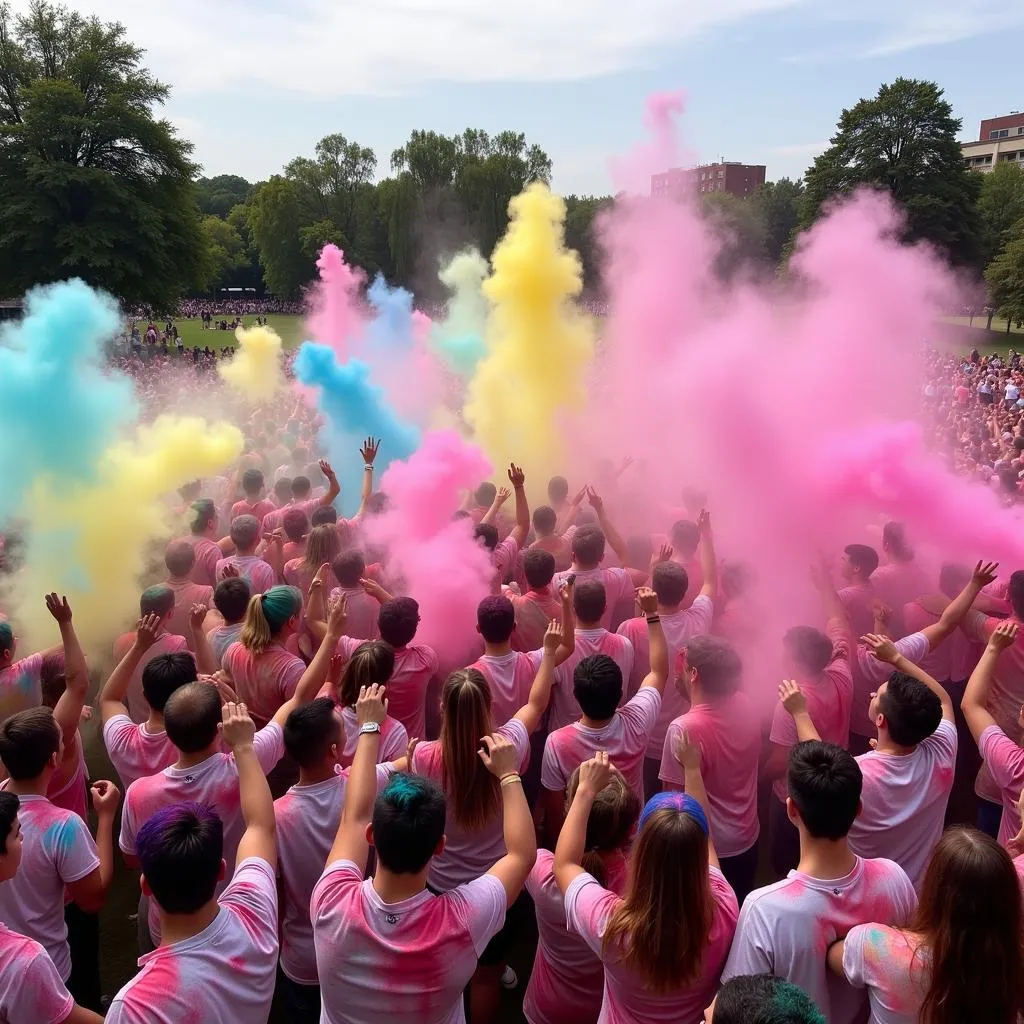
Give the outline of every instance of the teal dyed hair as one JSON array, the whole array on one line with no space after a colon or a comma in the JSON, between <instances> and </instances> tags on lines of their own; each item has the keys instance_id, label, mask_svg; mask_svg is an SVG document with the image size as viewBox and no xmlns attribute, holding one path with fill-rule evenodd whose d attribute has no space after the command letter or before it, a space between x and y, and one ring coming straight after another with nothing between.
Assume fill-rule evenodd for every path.
<instances>
[{"instance_id":1,"label":"teal dyed hair","mask_svg":"<svg viewBox=\"0 0 1024 1024\"><path fill-rule=\"evenodd\" d=\"M783 981L778 987L772 1002L772 1007L782 1020L798 1021L802 1024L826 1024L826 1018L818 1009L803 990L789 982Z\"/></svg>"},{"instance_id":2,"label":"teal dyed hair","mask_svg":"<svg viewBox=\"0 0 1024 1024\"><path fill-rule=\"evenodd\" d=\"M142 594L140 601L140 613L144 616L153 614L163 617L169 615L174 608L175 602L174 592L165 585L158 585L147 588Z\"/></svg>"},{"instance_id":3,"label":"teal dyed hair","mask_svg":"<svg viewBox=\"0 0 1024 1024\"><path fill-rule=\"evenodd\" d=\"M298 589L290 586L278 585L271 588L262 595L261 600L263 613L272 632L277 633L292 617L300 612L302 605L302 595Z\"/></svg>"},{"instance_id":4,"label":"teal dyed hair","mask_svg":"<svg viewBox=\"0 0 1024 1024\"><path fill-rule=\"evenodd\" d=\"M407 773L400 773L393 776L389 783L382 792L382 797L399 810L408 810L411 804L423 798L425 789L424 780L419 776Z\"/></svg>"},{"instance_id":5,"label":"teal dyed hair","mask_svg":"<svg viewBox=\"0 0 1024 1024\"><path fill-rule=\"evenodd\" d=\"M0 653L4 653L13 649L14 645L14 636L12 628L8 622L0 622Z\"/></svg>"}]
</instances>

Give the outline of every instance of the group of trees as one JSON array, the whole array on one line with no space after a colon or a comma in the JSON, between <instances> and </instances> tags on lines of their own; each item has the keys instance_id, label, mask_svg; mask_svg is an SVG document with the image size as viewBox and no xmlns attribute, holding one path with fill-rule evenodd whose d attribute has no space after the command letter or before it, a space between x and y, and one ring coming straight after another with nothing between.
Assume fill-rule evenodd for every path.
<instances>
[{"instance_id":1,"label":"group of trees","mask_svg":"<svg viewBox=\"0 0 1024 1024\"><path fill-rule=\"evenodd\" d=\"M169 92L142 64L142 52L127 40L125 29L37 0L19 17L0 1L0 279L9 295L36 284L77 274L128 301L169 308L180 295L236 285L294 297L313 276L316 254L327 241L340 245L353 262L431 298L439 295L437 259L471 244L487 256L507 227L509 200L532 181L551 181L552 160L521 133L468 130L453 136L417 130L393 153L381 181L376 153L339 133L321 139L311 156L297 156L267 181L252 183L234 174L199 179L190 144L155 113ZM716 269L724 277L747 272L773 274L784 268L796 234L813 224L834 199L864 186L888 190L905 213L904 238L932 242L956 265L985 276L993 302L1011 319L1024 319L1024 167L1000 161L987 176L966 169L956 137L962 125L935 83L900 78L842 113L830 145L800 181L776 180L745 199L718 192L702 198L702 211L726 239ZM594 222L614 197L568 196L566 241L581 254L588 288L598 288L600 255Z\"/></svg>"}]
</instances>

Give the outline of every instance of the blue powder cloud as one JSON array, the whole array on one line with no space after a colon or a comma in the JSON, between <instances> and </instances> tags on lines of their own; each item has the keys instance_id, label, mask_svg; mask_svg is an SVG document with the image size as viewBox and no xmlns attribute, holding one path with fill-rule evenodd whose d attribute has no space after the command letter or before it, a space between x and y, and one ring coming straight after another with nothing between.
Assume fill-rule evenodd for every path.
<instances>
[{"instance_id":1,"label":"blue powder cloud","mask_svg":"<svg viewBox=\"0 0 1024 1024\"><path fill-rule=\"evenodd\" d=\"M375 314L366 326L366 338L369 348L368 355L373 356L399 358L413 351L414 339L412 322L413 298L411 293L399 287L391 288L379 274L367 290L367 298Z\"/></svg>"},{"instance_id":2,"label":"blue powder cloud","mask_svg":"<svg viewBox=\"0 0 1024 1024\"><path fill-rule=\"evenodd\" d=\"M115 439L120 428L135 419L137 407L129 379L104 372L104 346L119 330L120 319L115 301L77 279L35 289L26 295L24 319L0 328L0 486L0 523L16 514L29 487L38 476L53 475L70 480L90 480L100 455Z\"/></svg>"}]
</instances>

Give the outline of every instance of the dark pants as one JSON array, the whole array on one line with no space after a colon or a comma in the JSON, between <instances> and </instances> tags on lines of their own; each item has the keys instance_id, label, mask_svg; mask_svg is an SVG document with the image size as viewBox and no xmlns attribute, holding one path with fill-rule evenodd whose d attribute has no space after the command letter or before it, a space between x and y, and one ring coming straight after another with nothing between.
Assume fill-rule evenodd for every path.
<instances>
[{"instance_id":1,"label":"dark pants","mask_svg":"<svg viewBox=\"0 0 1024 1024\"><path fill-rule=\"evenodd\" d=\"M277 975L277 986L288 1012L289 1024L319 1024L321 1017L321 986L300 984L287 977L279 965Z\"/></svg>"},{"instance_id":2,"label":"dark pants","mask_svg":"<svg viewBox=\"0 0 1024 1024\"><path fill-rule=\"evenodd\" d=\"M998 838L999 831L1003 809L1001 804L997 804L979 797L977 811L977 827L994 839Z\"/></svg>"},{"instance_id":3,"label":"dark pants","mask_svg":"<svg viewBox=\"0 0 1024 1024\"><path fill-rule=\"evenodd\" d=\"M646 757L643 764L643 775L644 797L645 802L661 791L661 782L659 778L661 759Z\"/></svg>"},{"instance_id":4,"label":"dark pants","mask_svg":"<svg viewBox=\"0 0 1024 1024\"><path fill-rule=\"evenodd\" d=\"M65 921L67 926L72 968L66 987L80 1006L98 1013L102 1013L99 962L99 915L84 912L73 902L65 907Z\"/></svg>"},{"instance_id":5,"label":"dark pants","mask_svg":"<svg viewBox=\"0 0 1024 1024\"><path fill-rule=\"evenodd\" d=\"M772 793L769 798L769 816L771 863L773 870L778 877L785 877L789 871L797 867L800 857L799 832L789 819L786 812L786 805Z\"/></svg>"},{"instance_id":6,"label":"dark pants","mask_svg":"<svg viewBox=\"0 0 1024 1024\"><path fill-rule=\"evenodd\" d=\"M719 859L722 872L734 891L738 902L742 904L744 899L754 888L759 858L759 845L756 841L748 850L740 854Z\"/></svg>"}]
</instances>

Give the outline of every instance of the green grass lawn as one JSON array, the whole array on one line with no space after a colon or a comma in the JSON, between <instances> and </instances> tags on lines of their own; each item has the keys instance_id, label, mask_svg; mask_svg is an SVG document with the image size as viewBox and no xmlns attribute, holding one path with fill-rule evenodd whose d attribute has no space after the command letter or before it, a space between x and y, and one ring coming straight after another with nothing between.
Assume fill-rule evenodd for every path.
<instances>
[{"instance_id":1,"label":"green grass lawn","mask_svg":"<svg viewBox=\"0 0 1024 1024\"><path fill-rule=\"evenodd\" d=\"M177 319L175 323L186 347L190 348L196 346L203 347L208 346L212 349L217 350L236 344L234 331L204 330L200 319ZM302 328L302 317L294 315L267 315L268 324L282 339L285 348L294 348L304 340ZM256 327L256 316L243 317L243 325L247 328ZM144 333L145 323L140 328Z\"/></svg>"}]
</instances>

